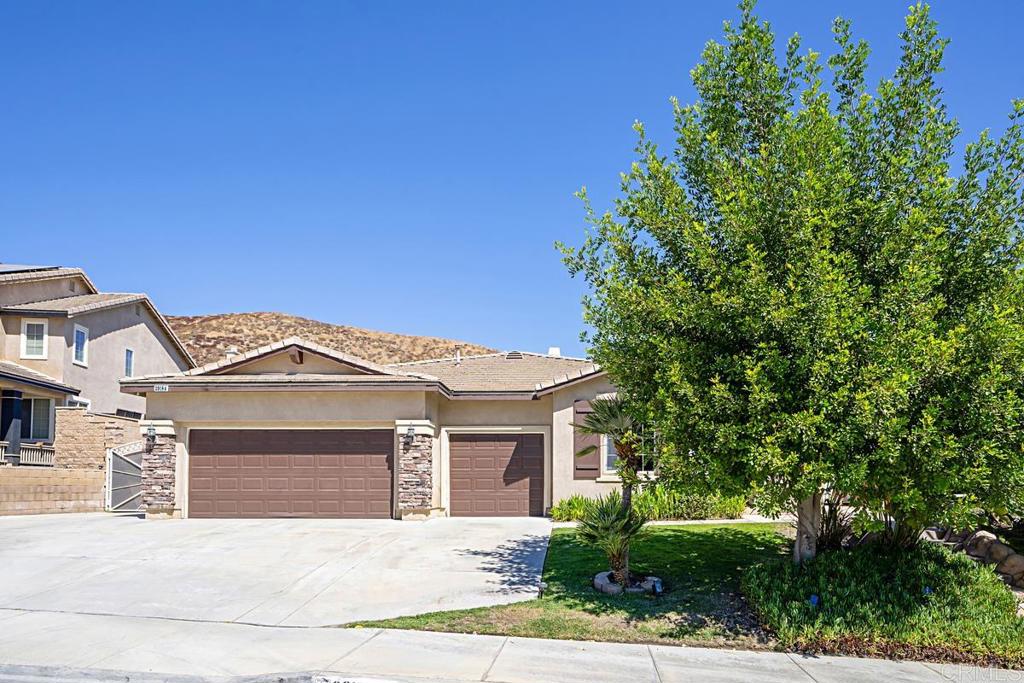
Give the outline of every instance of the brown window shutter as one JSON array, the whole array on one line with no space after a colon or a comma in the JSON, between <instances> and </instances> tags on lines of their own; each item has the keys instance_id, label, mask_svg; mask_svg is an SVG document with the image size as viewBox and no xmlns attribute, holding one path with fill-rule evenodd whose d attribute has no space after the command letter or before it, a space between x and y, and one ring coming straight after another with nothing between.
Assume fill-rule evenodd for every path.
<instances>
[{"instance_id":1,"label":"brown window shutter","mask_svg":"<svg viewBox=\"0 0 1024 683\"><path fill-rule=\"evenodd\" d=\"M573 473L573 479L597 479L600 474L600 435L586 434L574 428L573 455L574 464ZM585 400L576 400L574 404L574 424L582 424L591 410L590 402ZM575 455L590 445L597 446L598 450L583 456Z\"/></svg>"}]
</instances>

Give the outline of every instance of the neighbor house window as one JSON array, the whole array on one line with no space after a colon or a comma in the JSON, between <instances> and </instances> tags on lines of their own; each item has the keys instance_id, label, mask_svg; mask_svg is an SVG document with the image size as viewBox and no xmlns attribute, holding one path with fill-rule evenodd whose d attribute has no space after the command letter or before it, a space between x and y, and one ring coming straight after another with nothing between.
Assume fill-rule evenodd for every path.
<instances>
[{"instance_id":1,"label":"neighbor house window","mask_svg":"<svg viewBox=\"0 0 1024 683\"><path fill-rule=\"evenodd\" d=\"M21 359L46 359L48 348L48 321L41 319L22 319L21 348Z\"/></svg>"},{"instance_id":2,"label":"neighbor house window","mask_svg":"<svg viewBox=\"0 0 1024 683\"><path fill-rule=\"evenodd\" d=\"M115 414L118 416L123 417L139 420L143 417L142 413L136 411L132 411L124 409L117 409Z\"/></svg>"},{"instance_id":3,"label":"neighbor house window","mask_svg":"<svg viewBox=\"0 0 1024 683\"><path fill-rule=\"evenodd\" d=\"M74 337L73 362L78 365L87 366L88 360L88 352L89 332L88 328L75 324L74 329Z\"/></svg>"},{"instance_id":4,"label":"neighbor house window","mask_svg":"<svg viewBox=\"0 0 1024 683\"><path fill-rule=\"evenodd\" d=\"M124 369L124 374L127 378L133 376L134 360L134 354L133 350L129 348L125 350Z\"/></svg>"},{"instance_id":5,"label":"neighbor house window","mask_svg":"<svg viewBox=\"0 0 1024 683\"><path fill-rule=\"evenodd\" d=\"M25 440L52 440L52 423L53 399L23 399L22 406L21 438Z\"/></svg>"},{"instance_id":6,"label":"neighbor house window","mask_svg":"<svg viewBox=\"0 0 1024 683\"><path fill-rule=\"evenodd\" d=\"M66 406L70 407L89 408L91 405L91 400L77 397L72 397L67 399Z\"/></svg>"}]
</instances>

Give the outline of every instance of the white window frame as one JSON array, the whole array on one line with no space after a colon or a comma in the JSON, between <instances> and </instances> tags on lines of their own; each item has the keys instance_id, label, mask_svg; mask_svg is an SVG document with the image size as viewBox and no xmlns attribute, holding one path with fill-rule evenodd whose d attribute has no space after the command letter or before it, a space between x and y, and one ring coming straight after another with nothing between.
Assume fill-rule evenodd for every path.
<instances>
[{"instance_id":1,"label":"white window frame","mask_svg":"<svg viewBox=\"0 0 1024 683\"><path fill-rule=\"evenodd\" d=\"M72 346L72 362L76 365L83 367L88 367L89 333L89 329L82 325L76 323L73 327ZM77 347L77 336L80 331L84 333L85 339L82 350L82 361L76 357Z\"/></svg>"},{"instance_id":2,"label":"white window frame","mask_svg":"<svg viewBox=\"0 0 1024 683\"><path fill-rule=\"evenodd\" d=\"M54 438L55 420L55 402L53 399L38 397L32 397L23 399L22 421L24 424L27 420L29 436L27 440L28 443L41 442L52 442ZM35 401L47 401L49 405L48 418L48 431L46 437L38 437L32 436L33 429L34 407L34 403L30 403L28 411L24 410L24 404Z\"/></svg>"},{"instance_id":3,"label":"white window frame","mask_svg":"<svg viewBox=\"0 0 1024 683\"><path fill-rule=\"evenodd\" d=\"M124 365L125 365L124 369L126 372L125 376L130 377L134 375L134 359L135 361L134 353L134 349L127 347L125 349ZM126 367L129 365L128 358L129 352L131 355L131 368Z\"/></svg>"},{"instance_id":4,"label":"white window frame","mask_svg":"<svg viewBox=\"0 0 1024 683\"><path fill-rule=\"evenodd\" d=\"M608 435L602 434L600 443L601 473L603 477L619 477L617 465L618 457L616 453L616 465L609 468L608 463L609 457L613 449L612 438Z\"/></svg>"},{"instance_id":5,"label":"white window frame","mask_svg":"<svg viewBox=\"0 0 1024 683\"><path fill-rule=\"evenodd\" d=\"M608 468L608 458L610 453L613 448L612 439L609 435L602 434L600 438L601 478L606 480L612 478L619 479L619 474L617 464L617 454L616 457L616 466ZM639 470L638 475L650 478L654 475L655 469Z\"/></svg>"},{"instance_id":6,"label":"white window frame","mask_svg":"<svg viewBox=\"0 0 1024 683\"><path fill-rule=\"evenodd\" d=\"M38 360L46 360L48 357L48 343L49 331L47 319L31 318L22 318L21 327L21 359ZM43 327L43 349L41 355L32 355L28 353L27 344L27 329L30 324L35 325L40 323Z\"/></svg>"}]
</instances>

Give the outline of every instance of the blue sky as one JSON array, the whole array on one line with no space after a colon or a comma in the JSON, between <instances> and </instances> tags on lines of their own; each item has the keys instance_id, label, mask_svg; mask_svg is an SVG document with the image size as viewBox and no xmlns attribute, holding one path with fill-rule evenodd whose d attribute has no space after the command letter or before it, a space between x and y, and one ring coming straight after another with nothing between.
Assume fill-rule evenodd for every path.
<instances>
[{"instance_id":1,"label":"blue sky","mask_svg":"<svg viewBox=\"0 0 1024 683\"><path fill-rule=\"evenodd\" d=\"M554 240L580 241L584 225L574 190L587 185L598 209L609 206L631 157L633 119L644 120L656 141L671 143L669 96L694 98L688 74L706 40L721 36L721 20L738 15L732 2L221 2L18 2L0 1L0 261L82 265L104 291L147 291L168 315L273 310L380 330L453 337L504 348L544 351L550 344L580 355L582 284L569 279L553 247ZM970 138L985 127L1002 128L1011 97L1024 97L1024 73L1020 60L1024 3L997 0L983 5L945 0L933 5L944 34L952 38L944 81L950 107ZM871 41L873 77L892 72L906 1L804 2L764 0L759 9L783 37L798 31L811 48L830 51L830 22L838 14L853 18L855 33Z\"/></svg>"}]
</instances>

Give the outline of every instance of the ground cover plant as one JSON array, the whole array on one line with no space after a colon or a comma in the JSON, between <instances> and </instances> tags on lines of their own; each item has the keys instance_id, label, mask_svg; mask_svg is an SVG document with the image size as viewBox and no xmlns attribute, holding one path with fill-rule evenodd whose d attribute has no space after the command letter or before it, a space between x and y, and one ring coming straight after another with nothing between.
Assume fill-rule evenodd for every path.
<instances>
[{"instance_id":1,"label":"ground cover plant","mask_svg":"<svg viewBox=\"0 0 1024 683\"><path fill-rule=\"evenodd\" d=\"M825 551L801 567L787 561L760 563L746 570L742 582L744 594L766 629L784 646L803 651L936 660L1024 668L1024 619L1017 616L1017 600L990 568L934 544L922 544L909 551L870 543L850 550Z\"/></svg>"}]
</instances>

